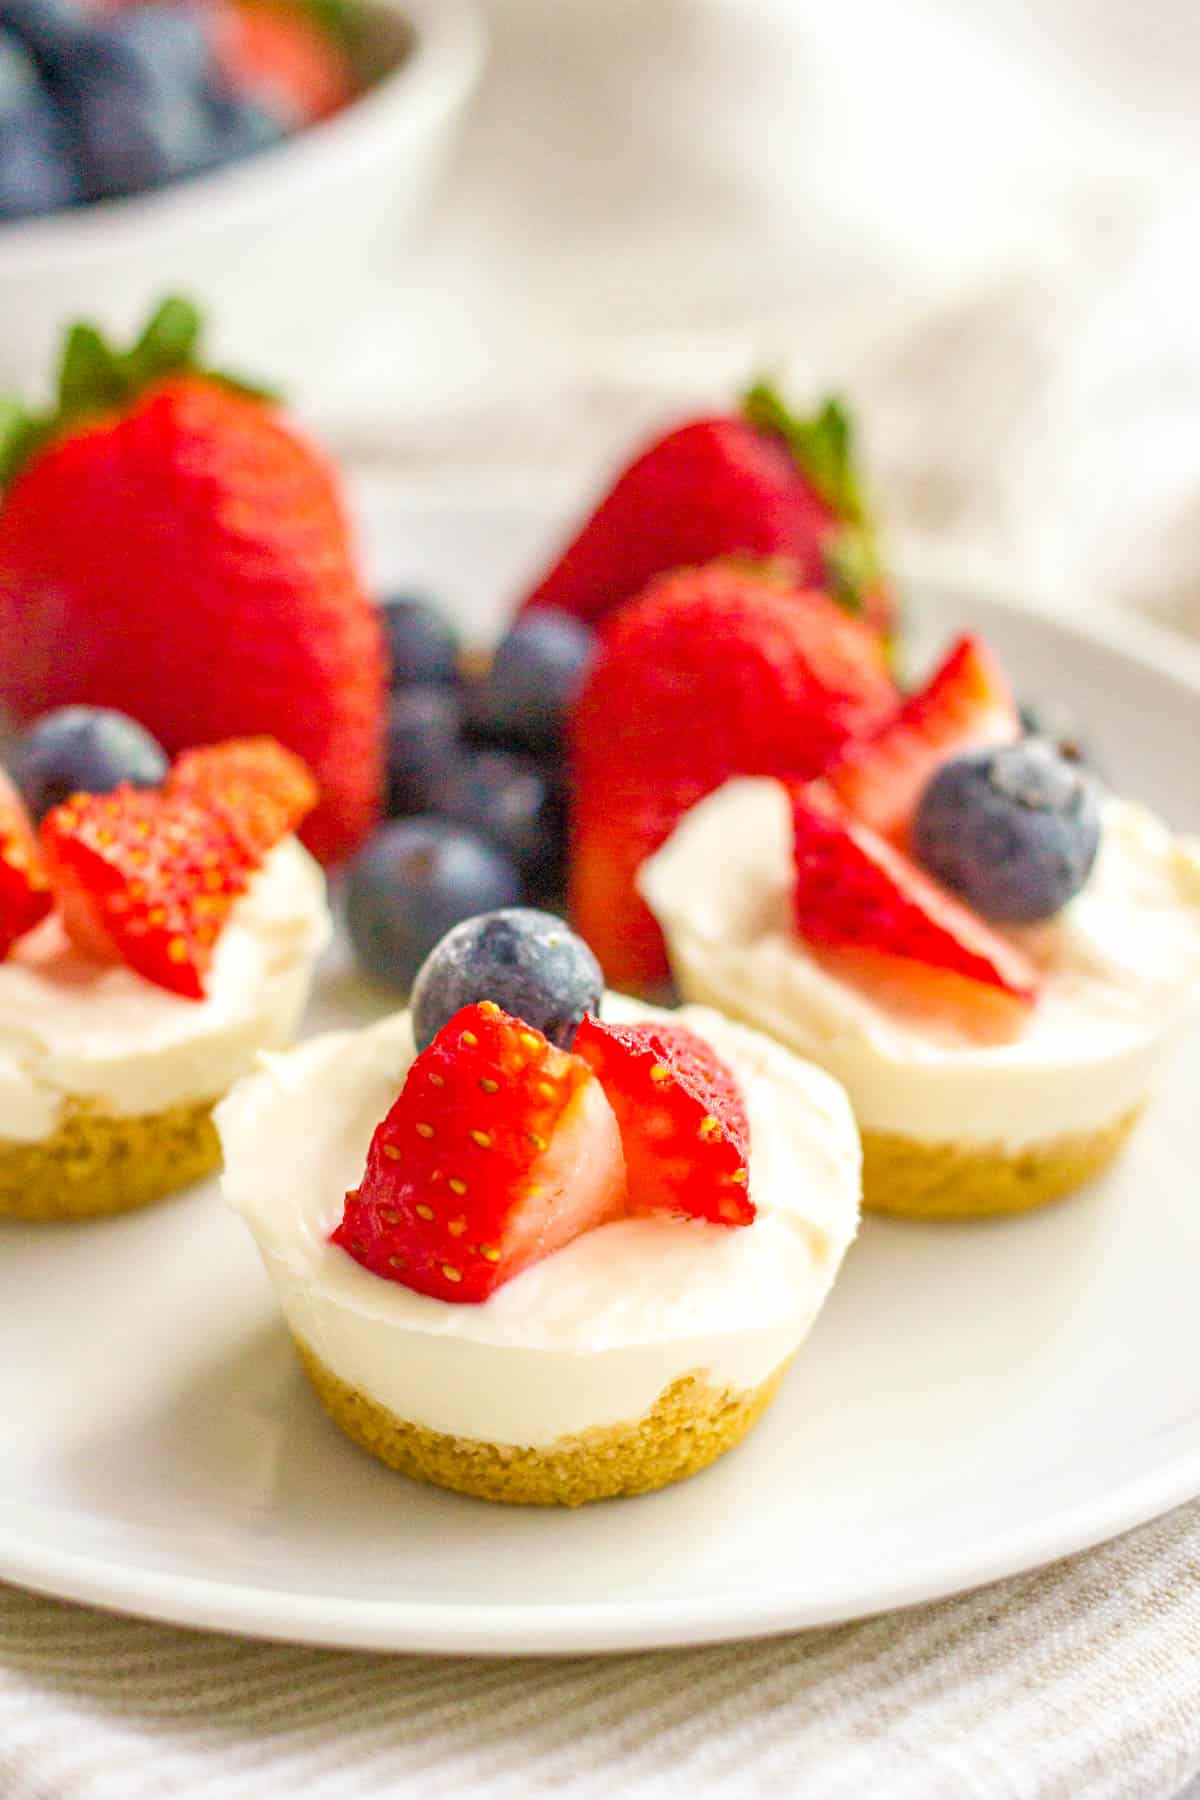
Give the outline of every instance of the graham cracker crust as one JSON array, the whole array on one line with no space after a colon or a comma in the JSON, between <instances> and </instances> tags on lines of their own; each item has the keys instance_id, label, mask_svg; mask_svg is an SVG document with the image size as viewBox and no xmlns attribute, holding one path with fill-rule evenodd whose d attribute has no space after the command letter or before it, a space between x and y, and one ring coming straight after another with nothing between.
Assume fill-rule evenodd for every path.
<instances>
[{"instance_id":1,"label":"graham cracker crust","mask_svg":"<svg viewBox=\"0 0 1200 1800\"><path fill-rule=\"evenodd\" d=\"M738 1443L769 1405L787 1369L784 1363L760 1387L744 1392L714 1388L695 1375L685 1376L666 1389L643 1418L558 1439L551 1447L518 1447L443 1434L401 1419L335 1374L299 1339L295 1342L309 1379L329 1417L360 1447L408 1477L499 1503L573 1507L597 1500L649 1492L698 1472Z\"/></svg>"},{"instance_id":2,"label":"graham cracker crust","mask_svg":"<svg viewBox=\"0 0 1200 1800\"><path fill-rule=\"evenodd\" d=\"M1099 1175L1117 1157L1141 1114L1138 1106L1099 1131L1063 1137L1012 1152L999 1145L981 1146L953 1143L929 1144L897 1134L864 1131L863 1202L865 1210L928 1219L967 1219L1027 1211L1063 1197Z\"/></svg>"},{"instance_id":3,"label":"graham cracker crust","mask_svg":"<svg viewBox=\"0 0 1200 1800\"><path fill-rule=\"evenodd\" d=\"M211 1117L213 1100L182 1104L154 1114L120 1117L101 1113L88 1100L69 1098L53 1135L37 1143L0 1140L0 1217L32 1221L85 1219L111 1215L145 1206L211 1173L220 1164L220 1145Z\"/></svg>"}]
</instances>

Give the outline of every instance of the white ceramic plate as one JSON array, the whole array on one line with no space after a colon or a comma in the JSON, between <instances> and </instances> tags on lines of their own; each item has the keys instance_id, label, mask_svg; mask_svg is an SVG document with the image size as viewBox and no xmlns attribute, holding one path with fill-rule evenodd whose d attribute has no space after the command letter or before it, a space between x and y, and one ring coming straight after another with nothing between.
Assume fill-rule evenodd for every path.
<instances>
[{"instance_id":1,"label":"white ceramic plate","mask_svg":"<svg viewBox=\"0 0 1200 1800\"><path fill-rule=\"evenodd\" d=\"M657 1495L560 1514L498 1508L411 1485L365 1457L326 1422L302 1381L248 1236L208 1184L145 1215L78 1228L5 1227L0 1275L0 1575L53 1593L188 1624L339 1645L465 1652L599 1651L736 1637L834 1621L959 1590L1081 1548L1200 1494L1200 1221L1194 1169L1200 1043L1192 1042L1117 1173L1070 1203L1026 1219L957 1229L868 1220L828 1308L772 1411L744 1446L699 1478ZM1200 656L1132 625L1053 623L1000 598L938 579L911 583L923 638L940 640L968 620L993 636L1023 690L1059 693L1089 720L1114 778L1183 826L1200 830ZM554 530L544 505L445 498L367 505L375 565L392 580L429 582L482 630ZM387 1004L358 984L342 960L331 964L312 1025L364 1021Z\"/></svg>"}]
</instances>

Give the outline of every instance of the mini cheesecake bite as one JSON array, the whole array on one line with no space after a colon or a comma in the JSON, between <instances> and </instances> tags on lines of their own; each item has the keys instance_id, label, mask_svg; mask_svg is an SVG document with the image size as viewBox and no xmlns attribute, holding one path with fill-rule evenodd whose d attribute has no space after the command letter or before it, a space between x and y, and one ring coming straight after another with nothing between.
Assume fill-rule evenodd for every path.
<instances>
[{"instance_id":1,"label":"mini cheesecake bite","mask_svg":"<svg viewBox=\"0 0 1200 1800\"><path fill-rule=\"evenodd\" d=\"M639 887L663 931L681 994L745 1020L828 1069L848 1090L863 1135L865 1207L916 1216L961 1217L1026 1209L1068 1193L1105 1168L1125 1142L1200 994L1200 846L1177 838L1147 810L1105 792L1089 770L1047 738L1022 734L1017 710L995 657L977 640L963 639L928 683L872 738L855 744L815 782L734 779L701 801L640 871Z\"/></svg>"},{"instance_id":2,"label":"mini cheesecake bite","mask_svg":"<svg viewBox=\"0 0 1200 1800\"><path fill-rule=\"evenodd\" d=\"M218 1109L227 1198L252 1229L308 1375L329 1416L358 1444L404 1474L495 1501L570 1505L659 1487L700 1470L739 1440L767 1405L822 1305L857 1225L860 1149L846 1100L831 1080L761 1036L698 1007L670 1015L609 995L560 1046L486 996L467 1000L418 1051L410 1013L266 1058ZM461 946L452 947L456 988L463 973ZM561 975L563 945L542 966Z\"/></svg>"},{"instance_id":3,"label":"mini cheesecake bite","mask_svg":"<svg viewBox=\"0 0 1200 1800\"><path fill-rule=\"evenodd\" d=\"M322 875L291 835L316 798L305 766L271 740L239 740L186 753L170 768L156 769L139 732L118 716L74 707L60 730L53 714L32 729L30 753L13 759L22 794L6 783L0 791L0 1216L39 1220L95 1217L144 1205L211 1172L220 1157L211 1108L262 1048L288 1043L299 1021L329 926ZM22 795L38 810L73 764L77 776L109 783L103 792L78 789L46 812L35 835Z\"/></svg>"}]
</instances>

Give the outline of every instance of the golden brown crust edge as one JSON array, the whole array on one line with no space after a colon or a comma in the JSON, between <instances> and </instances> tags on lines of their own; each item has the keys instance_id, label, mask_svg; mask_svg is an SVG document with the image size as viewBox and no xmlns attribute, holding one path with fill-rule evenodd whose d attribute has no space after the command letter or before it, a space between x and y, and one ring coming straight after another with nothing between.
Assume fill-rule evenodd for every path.
<instances>
[{"instance_id":1,"label":"golden brown crust edge","mask_svg":"<svg viewBox=\"0 0 1200 1800\"><path fill-rule=\"evenodd\" d=\"M405 1421L333 1373L299 1338L296 1345L309 1378L328 1416L360 1447L408 1477L493 1502L574 1507L591 1501L650 1492L700 1471L738 1443L770 1404L786 1371L786 1362L758 1388L743 1392L714 1388L696 1375L685 1376L663 1391L651 1410L640 1419L563 1438L548 1447L522 1448L448 1435Z\"/></svg>"},{"instance_id":2,"label":"golden brown crust edge","mask_svg":"<svg viewBox=\"0 0 1200 1800\"><path fill-rule=\"evenodd\" d=\"M931 1144L899 1135L864 1131L863 1202L865 1210L924 1219L969 1219L1027 1211L1066 1196L1101 1173L1119 1154L1140 1116L1140 1106L1098 1131L1064 1137L1013 1153L998 1145Z\"/></svg>"},{"instance_id":3,"label":"golden brown crust edge","mask_svg":"<svg viewBox=\"0 0 1200 1800\"><path fill-rule=\"evenodd\" d=\"M53 1135L35 1144L0 1139L0 1217L29 1221L78 1220L108 1216L143 1207L206 1176L220 1165L220 1146L212 1117L213 1100L185 1103L154 1114L120 1117L102 1113L86 1100L69 1099Z\"/></svg>"}]
</instances>

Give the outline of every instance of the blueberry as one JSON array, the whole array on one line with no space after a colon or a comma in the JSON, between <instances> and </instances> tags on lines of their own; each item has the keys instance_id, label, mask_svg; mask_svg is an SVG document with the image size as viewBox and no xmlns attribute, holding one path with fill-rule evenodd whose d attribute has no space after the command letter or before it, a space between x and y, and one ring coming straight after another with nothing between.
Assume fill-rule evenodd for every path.
<instances>
[{"instance_id":1,"label":"blueberry","mask_svg":"<svg viewBox=\"0 0 1200 1800\"><path fill-rule=\"evenodd\" d=\"M1090 769L1094 776L1101 774L1101 767L1086 736L1080 732L1077 722L1068 708L1060 703L1028 702L1020 706L1020 719L1025 735L1045 738L1054 744L1064 759Z\"/></svg>"},{"instance_id":2,"label":"blueberry","mask_svg":"<svg viewBox=\"0 0 1200 1800\"><path fill-rule=\"evenodd\" d=\"M1054 916L1083 886L1094 864L1100 841L1101 821L1098 786L1089 773L1064 758L1046 739L1031 737L1012 745L967 753L948 762L933 776L919 801L913 827L913 846L920 862L986 918L1004 922L1030 922Z\"/></svg>"},{"instance_id":3,"label":"blueberry","mask_svg":"<svg viewBox=\"0 0 1200 1800\"><path fill-rule=\"evenodd\" d=\"M168 759L158 742L140 725L120 711L76 705L59 709L44 715L10 745L7 755L7 769L35 821L77 791L105 794L124 781L136 787L155 787L163 781L168 771Z\"/></svg>"},{"instance_id":4,"label":"blueberry","mask_svg":"<svg viewBox=\"0 0 1200 1800\"><path fill-rule=\"evenodd\" d=\"M13 34L0 28L0 220L41 214L76 201L82 192L67 125L28 51Z\"/></svg>"},{"instance_id":5,"label":"blueberry","mask_svg":"<svg viewBox=\"0 0 1200 1800\"><path fill-rule=\"evenodd\" d=\"M89 31L90 22L84 10L72 0L0 0L0 29L18 39L45 73L52 76L67 63Z\"/></svg>"},{"instance_id":6,"label":"blueberry","mask_svg":"<svg viewBox=\"0 0 1200 1800\"><path fill-rule=\"evenodd\" d=\"M376 978L406 990L434 945L458 922L481 911L512 905L519 899L519 879L511 863L495 846L445 821L422 816L384 825L347 869L345 895L346 923L359 962Z\"/></svg>"},{"instance_id":7,"label":"blueberry","mask_svg":"<svg viewBox=\"0 0 1200 1800\"><path fill-rule=\"evenodd\" d=\"M447 768L433 795L435 811L490 839L508 853L528 886L540 895L551 893L560 885L565 853L565 812L560 793L536 758L511 751L489 749L466 753Z\"/></svg>"},{"instance_id":8,"label":"blueberry","mask_svg":"<svg viewBox=\"0 0 1200 1800\"><path fill-rule=\"evenodd\" d=\"M525 907L489 912L462 922L437 944L419 971L412 992L413 1029L418 1049L423 1050L461 1007L487 999L542 1032L551 1042L569 1050L585 1012L597 1012L603 989L603 976L593 952L559 918Z\"/></svg>"},{"instance_id":9,"label":"blueberry","mask_svg":"<svg viewBox=\"0 0 1200 1800\"><path fill-rule=\"evenodd\" d=\"M392 687L398 688L411 684L455 685L458 678L459 637L456 631L435 607L421 597L395 594L380 601L381 616L390 657Z\"/></svg>"},{"instance_id":10,"label":"blueberry","mask_svg":"<svg viewBox=\"0 0 1200 1800\"><path fill-rule=\"evenodd\" d=\"M499 644L479 694L481 724L503 741L537 750L560 742L566 715L581 685L593 649L593 633L578 620L559 611L537 609L519 618Z\"/></svg>"},{"instance_id":11,"label":"blueberry","mask_svg":"<svg viewBox=\"0 0 1200 1800\"><path fill-rule=\"evenodd\" d=\"M458 740L462 719L461 701L452 689L425 686L402 689L390 698L387 728L387 812L394 817L442 809L438 795L460 761Z\"/></svg>"},{"instance_id":12,"label":"blueberry","mask_svg":"<svg viewBox=\"0 0 1200 1800\"><path fill-rule=\"evenodd\" d=\"M73 120L87 194L94 199L135 194L214 167L279 135L258 107L249 112L228 93L215 60L205 9L162 0L153 0L94 25L59 70L56 91Z\"/></svg>"}]
</instances>

